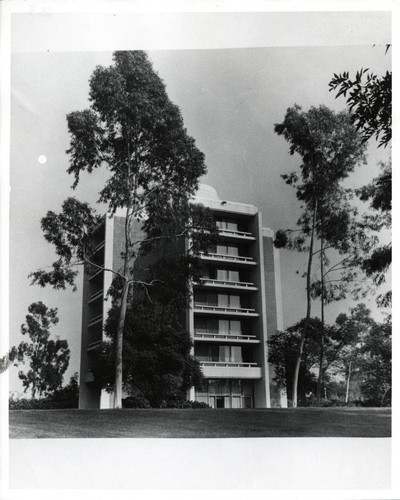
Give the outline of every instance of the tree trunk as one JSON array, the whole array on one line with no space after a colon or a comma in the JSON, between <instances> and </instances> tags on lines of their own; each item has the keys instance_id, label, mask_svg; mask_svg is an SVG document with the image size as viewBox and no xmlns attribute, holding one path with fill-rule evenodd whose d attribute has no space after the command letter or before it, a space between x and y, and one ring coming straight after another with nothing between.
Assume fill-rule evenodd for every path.
<instances>
[{"instance_id":1,"label":"tree trunk","mask_svg":"<svg viewBox=\"0 0 400 500\"><path fill-rule=\"evenodd\" d=\"M129 282L125 282L123 290L118 323L116 339L115 375L114 402L114 408L118 409L122 408L122 360L123 338L123 333L125 321L126 312L127 308L127 301L129 289Z\"/></svg>"},{"instance_id":2,"label":"tree trunk","mask_svg":"<svg viewBox=\"0 0 400 500\"><path fill-rule=\"evenodd\" d=\"M347 380L346 389L346 395L345 402L347 405L349 398L349 387L350 383L351 367L351 360L349 363L349 368Z\"/></svg>"},{"instance_id":3,"label":"tree trunk","mask_svg":"<svg viewBox=\"0 0 400 500\"><path fill-rule=\"evenodd\" d=\"M319 366L319 370L317 386L317 406L321 405L320 404L321 396L321 391L323 372L323 368L324 348L325 340L324 317L324 276L323 253L323 238L321 234L320 264L321 282L321 340L320 347Z\"/></svg>"},{"instance_id":4,"label":"tree trunk","mask_svg":"<svg viewBox=\"0 0 400 500\"><path fill-rule=\"evenodd\" d=\"M123 367L123 335L127 306L127 302L130 284L128 274L129 252L130 226L130 208L127 206L125 218L125 229L124 227L125 237L124 268L123 271L125 280L122 294L115 345L116 346L115 361L114 399L114 409L118 409L122 408L122 387L123 373L122 375ZM128 153L129 151L129 143L128 145ZM130 168L128 172L129 175Z\"/></svg>"},{"instance_id":5,"label":"tree trunk","mask_svg":"<svg viewBox=\"0 0 400 500\"><path fill-rule=\"evenodd\" d=\"M302 332L300 341L298 357L297 358L294 372L293 383L293 387L292 394L293 396L292 405L295 409L297 406L297 401L298 383L299 373L305 341L307 334L308 327L311 315L311 273L313 256L314 238L316 216L317 208L317 204L315 200L313 211L313 219L311 233L309 253L308 263L307 270L306 286L307 298L307 307L306 316L304 324L304 328Z\"/></svg>"}]
</instances>

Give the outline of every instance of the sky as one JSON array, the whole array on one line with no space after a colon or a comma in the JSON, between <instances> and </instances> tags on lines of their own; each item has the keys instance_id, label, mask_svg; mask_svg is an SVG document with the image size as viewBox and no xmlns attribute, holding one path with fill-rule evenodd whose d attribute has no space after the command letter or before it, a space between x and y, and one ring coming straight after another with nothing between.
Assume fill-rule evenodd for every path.
<instances>
[{"instance_id":1,"label":"sky","mask_svg":"<svg viewBox=\"0 0 400 500\"><path fill-rule=\"evenodd\" d=\"M305 109L323 104L337 111L345 109L345 102L329 92L328 84L334 73L349 71L352 75L363 66L381 75L392 66L390 52L385 56L384 43L390 42L389 18L378 13L356 17L350 22L352 15L311 15L296 23L293 17L273 14L248 18L244 15L226 18L226 24L220 24L215 15L196 23L185 22L179 17L166 24L178 30L163 42L131 44L129 27L137 26L137 20L124 19L119 35L117 49L146 48L155 69L164 81L170 98L179 106L188 132L205 155L208 172L201 182L213 186L223 199L256 205L263 212L263 226L275 230L294 226L299 214L294 191L279 176L298 167L300 158L289 156L286 140L274 134L274 124L282 121L287 108L297 103ZM101 172L84 176L74 193L70 188L74 179L67 175L69 138L65 118L67 113L88 107L88 80L96 65L111 65L112 53L99 38L98 50L89 42L76 49L76 44L58 46L60 31L54 39L55 50L42 42L57 23L40 17L40 22L28 24L23 16L14 20L14 49L11 62L10 270L10 345L17 345L22 338L19 332L30 303L40 300L50 307L58 307L60 321L53 333L69 341L72 359L64 382L79 368L81 307L81 291L55 291L29 285L27 274L54 261L54 252L44 239L40 227L40 220L48 210L59 211L62 201L71 195L94 204L105 177ZM305 267L305 256L281 250L281 266L284 327L289 326L305 315L305 282L295 272ZM380 148L371 140L368 149L368 163L357 169L348 182L353 187L361 186L378 174L377 163L388 159L390 151ZM33 49L29 49L28 37L20 38L24 29L33 31L43 29L44 35ZM339 312L346 312L353 304L348 301L328 308L327 321L333 321ZM16 368L10 370L10 390L22 391ZM151 32L157 37L156 26L167 20L153 19ZM371 298L369 304L377 318L382 317ZM59 29L65 29L72 20L67 15ZM78 41L84 25L75 25ZM275 35L273 40L263 32L269 28ZM225 27L219 32L212 31L214 25ZM370 39L376 39L380 44L374 46ZM314 305L313 314L318 314L318 307Z\"/></svg>"}]
</instances>

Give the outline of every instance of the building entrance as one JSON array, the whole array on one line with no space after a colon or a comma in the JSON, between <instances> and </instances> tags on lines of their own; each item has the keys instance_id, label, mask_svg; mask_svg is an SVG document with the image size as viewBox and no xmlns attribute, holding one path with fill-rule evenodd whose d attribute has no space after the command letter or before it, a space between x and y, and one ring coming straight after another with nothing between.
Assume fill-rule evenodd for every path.
<instances>
[{"instance_id":1,"label":"building entrance","mask_svg":"<svg viewBox=\"0 0 400 500\"><path fill-rule=\"evenodd\" d=\"M216 397L216 407L219 408L223 408L225 407L224 402L224 397Z\"/></svg>"}]
</instances>

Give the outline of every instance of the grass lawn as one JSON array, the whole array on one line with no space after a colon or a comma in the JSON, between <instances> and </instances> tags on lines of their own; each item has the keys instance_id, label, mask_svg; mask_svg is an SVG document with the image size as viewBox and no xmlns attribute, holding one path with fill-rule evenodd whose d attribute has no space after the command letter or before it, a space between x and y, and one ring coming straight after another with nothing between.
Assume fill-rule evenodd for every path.
<instances>
[{"instance_id":1,"label":"grass lawn","mask_svg":"<svg viewBox=\"0 0 400 500\"><path fill-rule=\"evenodd\" d=\"M297 409L248 409L244 410L140 409L105 410L14 410L9 412L10 438L156 438L229 438L252 437L391 437L391 408L299 408Z\"/></svg>"}]
</instances>

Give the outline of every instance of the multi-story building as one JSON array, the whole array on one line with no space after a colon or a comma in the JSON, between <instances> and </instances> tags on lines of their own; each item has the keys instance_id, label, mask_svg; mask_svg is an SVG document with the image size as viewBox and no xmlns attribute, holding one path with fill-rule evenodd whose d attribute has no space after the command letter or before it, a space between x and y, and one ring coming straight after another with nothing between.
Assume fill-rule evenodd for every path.
<instances>
[{"instance_id":1,"label":"multi-story building","mask_svg":"<svg viewBox=\"0 0 400 500\"><path fill-rule=\"evenodd\" d=\"M286 395L274 387L272 367L267 363L267 338L278 329L282 329L282 316L279 259L279 255L273 244L273 232L262 227L261 215L256 206L220 200L215 190L208 186L201 186L195 201L203 204L211 209L219 230L220 240L217 246L200 256L204 264L204 274L198 283L193 283L192 305L186 312L186 320L193 342L193 353L200 363L204 377L203 387L199 390L191 389L188 399L205 402L214 408L234 408L286 406ZM97 350L102 338L107 306L106 294L112 278L110 273L100 273L85 276L83 294L82 340L80 394L80 408L106 408L111 406L111 397L97 386L93 373L96 363ZM107 217L97 231L98 242L96 258L108 268L116 269L120 264L122 233L124 226L124 218L117 215L111 219Z\"/></svg>"}]
</instances>

